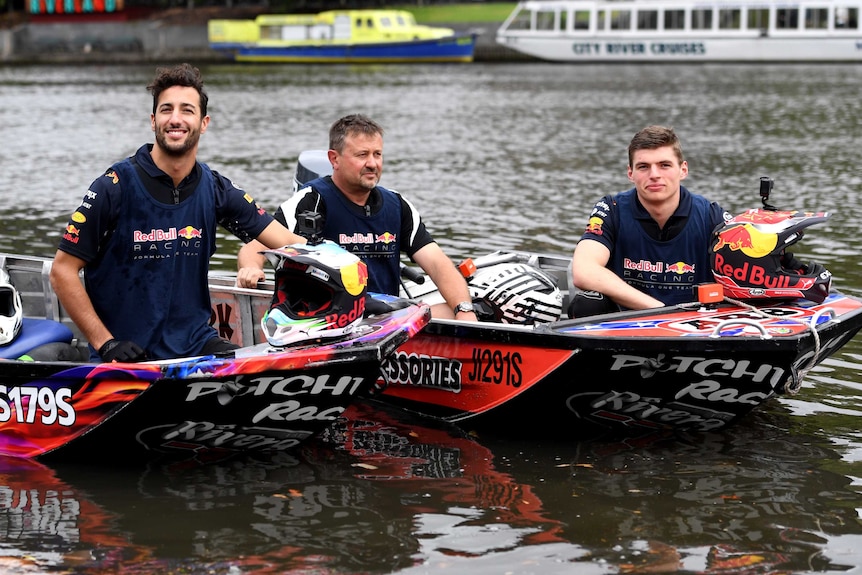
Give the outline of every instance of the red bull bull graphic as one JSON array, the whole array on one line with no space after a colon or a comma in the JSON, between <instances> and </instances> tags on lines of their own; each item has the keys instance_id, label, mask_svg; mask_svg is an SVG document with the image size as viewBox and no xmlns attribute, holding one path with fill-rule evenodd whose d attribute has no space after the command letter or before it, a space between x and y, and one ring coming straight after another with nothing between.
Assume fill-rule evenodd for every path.
<instances>
[{"instance_id":1,"label":"red bull bull graphic","mask_svg":"<svg viewBox=\"0 0 862 575\"><path fill-rule=\"evenodd\" d=\"M388 231L376 236L376 241L380 243L388 244L396 241L396 235Z\"/></svg>"},{"instance_id":2,"label":"red bull bull graphic","mask_svg":"<svg viewBox=\"0 0 862 575\"><path fill-rule=\"evenodd\" d=\"M725 248L735 251L741 251L746 255L752 258L761 258L771 253L775 248L778 242L778 235L774 233L762 232L755 226L748 223L732 225L718 232L716 242L713 249L717 252Z\"/></svg>"},{"instance_id":3,"label":"red bull bull graphic","mask_svg":"<svg viewBox=\"0 0 862 575\"><path fill-rule=\"evenodd\" d=\"M202 230L193 227L189 225L177 231L178 236L187 239L198 239L202 238Z\"/></svg>"},{"instance_id":4,"label":"red bull bull graphic","mask_svg":"<svg viewBox=\"0 0 862 575\"><path fill-rule=\"evenodd\" d=\"M686 263L687 262L679 261L674 263L666 263L665 266L668 272L670 272L681 275L684 274L695 273L695 265Z\"/></svg>"}]
</instances>

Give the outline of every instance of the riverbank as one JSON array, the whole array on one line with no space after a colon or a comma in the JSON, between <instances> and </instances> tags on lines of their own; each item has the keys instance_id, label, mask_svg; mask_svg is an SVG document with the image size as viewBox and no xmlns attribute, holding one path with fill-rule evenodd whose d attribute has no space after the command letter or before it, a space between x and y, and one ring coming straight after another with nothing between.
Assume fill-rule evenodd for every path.
<instances>
[{"instance_id":1,"label":"riverbank","mask_svg":"<svg viewBox=\"0 0 862 575\"><path fill-rule=\"evenodd\" d=\"M174 9L136 18L89 19L55 16L31 17L0 30L0 64L79 64L144 63L182 60L197 63L229 62L229 58L209 48L207 33L208 19L226 17L222 12L217 13L210 9ZM499 22L461 22L453 24L440 24L461 31L476 31L478 35L474 56L475 61L528 61L532 59L495 43L495 35ZM228 18L253 18L255 13L246 10L240 13L233 11Z\"/></svg>"}]
</instances>

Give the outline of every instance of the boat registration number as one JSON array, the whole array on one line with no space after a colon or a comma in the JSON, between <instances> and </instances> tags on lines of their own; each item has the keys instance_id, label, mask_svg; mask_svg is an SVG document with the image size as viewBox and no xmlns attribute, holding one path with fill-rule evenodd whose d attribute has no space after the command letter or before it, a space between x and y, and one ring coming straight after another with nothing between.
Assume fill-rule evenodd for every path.
<instances>
[{"instance_id":1,"label":"boat registration number","mask_svg":"<svg viewBox=\"0 0 862 575\"><path fill-rule=\"evenodd\" d=\"M14 418L18 423L51 425L72 426L75 422L75 412L70 402L72 394L70 388L63 388L55 389L48 387L15 386L8 390L6 385L0 385L0 422L8 422Z\"/></svg>"}]
</instances>

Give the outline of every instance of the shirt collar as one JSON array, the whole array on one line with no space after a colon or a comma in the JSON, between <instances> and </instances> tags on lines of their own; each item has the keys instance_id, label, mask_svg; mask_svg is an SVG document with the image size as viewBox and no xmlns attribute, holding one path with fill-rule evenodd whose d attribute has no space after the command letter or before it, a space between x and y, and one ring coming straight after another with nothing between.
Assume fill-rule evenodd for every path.
<instances>
[{"instance_id":1,"label":"shirt collar","mask_svg":"<svg viewBox=\"0 0 862 575\"><path fill-rule=\"evenodd\" d=\"M685 187L681 186L680 189L679 204L675 212L671 215L670 219L689 216L691 210L692 202L691 193ZM635 219L642 220L652 220L651 215L641 203L635 190L634 196L635 200L634 213Z\"/></svg>"},{"instance_id":2,"label":"shirt collar","mask_svg":"<svg viewBox=\"0 0 862 575\"><path fill-rule=\"evenodd\" d=\"M172 182L172 178L162 170L156 166L152 158L151 152L155 144L150 143L142 145L135 154L135 161L149 176L155 179L162 179L166 178ZM178 187L183 188L190 184L194 183L199 179L200 171L199 163L196 161L193 169L190 174L183 179Z\"/></svg>"}]
</instances>

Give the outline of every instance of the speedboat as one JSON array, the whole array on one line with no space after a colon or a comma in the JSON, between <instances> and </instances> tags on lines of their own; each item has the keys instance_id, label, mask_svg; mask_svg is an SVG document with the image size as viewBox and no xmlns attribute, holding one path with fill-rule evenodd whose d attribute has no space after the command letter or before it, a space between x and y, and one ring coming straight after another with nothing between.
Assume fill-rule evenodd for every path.
<instances>
[{"instance_id":1,"label":"speedboat","mask_svg":"<svg viewBox=\"0 0 862 575\"><path fill-rule=\"evenodd\" d=\"M212 324L221 335L242 347L231 353L132 363L90 363L88 344L60 303L48 280L52 259L0 253L0 277L6 274L18 300L0 311L13 320L17 309L20 328L15 338L0 345L0 456L31 458L138 458L156 454L177 454L187 457L222 457L241 452L289 450L324 430L354 401L377 384L381 362L425 326L431 313L424 303L388 305L374 314L361 314L339 337L321 337L275 346L265 337L260 320L271 307L274 292L236 288L234 279L210 273Z\"/></svg>"},{"instance_id":2,"label":"speedboat","mask_svg":"<svg viewBox=\"0 0 862 575\"><path fill-rule=\"evenodd\" d=\"M690 303L640 311L625 311L568 320L565 312L573 294L569 257L518 251L496 251L459 264L476 305L488 307L484 322L435 319L385 361L380 391L373 400L472 429L497 434L537 435L551 437L604 433L636 434L666 430L709 431L728 427L775 396L798 393L806 373L851 340L862 327L862 301L832 288L830 273L821 267L802 277L795 272L772 277L751 261L776 263L777 254L800 239L804 228L829 218L828 212L779 211L767 203L773 180L762 177L760 195L764 206L739 215L715 233L716 283L699 286ZM432 282L420 274L416 280L403 279L401 296L433 305L443 301ZM670 280L687 271L684 262L660 263Z\"/></svg>"}]
</instances>

